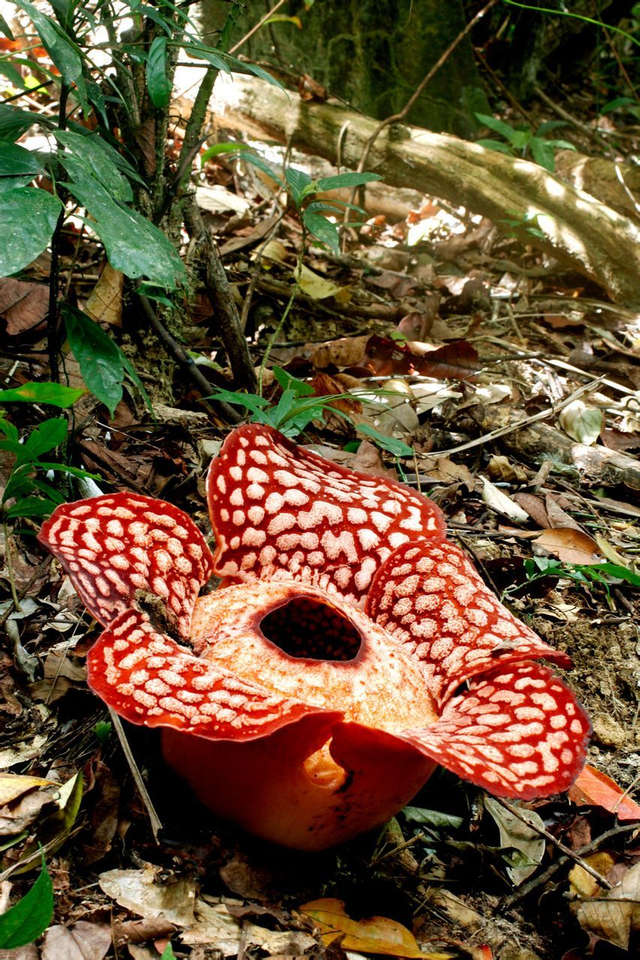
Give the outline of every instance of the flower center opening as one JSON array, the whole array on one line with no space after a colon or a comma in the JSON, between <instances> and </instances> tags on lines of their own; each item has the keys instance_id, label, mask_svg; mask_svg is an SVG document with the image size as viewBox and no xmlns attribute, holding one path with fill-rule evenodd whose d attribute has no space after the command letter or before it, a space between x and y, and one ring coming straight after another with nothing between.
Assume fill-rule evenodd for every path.
<instances>
[{"instance_id":1,"label":"flower center opening","mask_svg":"<svg viewBox=\"0 0 640 960\"><path fill-rule=\"evenodd\" d=\"M361 645L361 634L340 611L320 601L305 597L298 597L290 600L263 618L260 627L265 638L291 657L320 660L347 661L356 657Z\"/></svg>"}]
</instances>

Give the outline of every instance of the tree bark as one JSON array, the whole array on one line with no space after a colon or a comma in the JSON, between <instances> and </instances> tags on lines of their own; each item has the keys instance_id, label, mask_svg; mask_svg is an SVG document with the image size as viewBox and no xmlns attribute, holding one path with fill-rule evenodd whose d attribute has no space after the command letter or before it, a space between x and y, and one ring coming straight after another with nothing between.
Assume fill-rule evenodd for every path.
<instances>
[{"instance_id":1,"label":"tree bark","mask_svg":"<svg viewBox=\"0 0 640 960\"><path fill-rule=\"evenodd\" d=\"M388 184L417 189L486 216L533 247L550 254L601 285L613 300L633 308L640 308L640 230L630 219L533 163L493 151L449 135L436 134L421 128L398 125L384 130L373 146L367 168L382 175ZM241 129L258 138L276 140L336 162L341 128L348 123L346 135L342 137L342 162L346 167L356 168L365 147L377 125L376 121L330 103L303 102L294 91L283 92L263 81L236 77L232 90L233 101L224 103L216 110L220 124L228 128Z\"/></svg>"}]
</instances>

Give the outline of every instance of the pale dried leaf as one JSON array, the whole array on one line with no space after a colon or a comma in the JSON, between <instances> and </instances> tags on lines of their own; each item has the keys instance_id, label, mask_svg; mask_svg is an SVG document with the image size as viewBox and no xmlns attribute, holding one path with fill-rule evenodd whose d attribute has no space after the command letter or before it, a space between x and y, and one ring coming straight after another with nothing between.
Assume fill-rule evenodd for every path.
<instances>
[{"instance_id":1,"label":"pale dried leaf","mask_svg":"<svg viewBox=\"0 0 640 960\"><path fill-rule=\"evenodd\" d=\"M41 952L41 960L102 960L111 946L111 932L108 926L80 920L71 928L61 925L54 925L45 932Z\"/></svg>"},{"instance_id":2,"label":"pale dried leaf","mask_svg":"<svg viewBox=\"0 0 640 960\"><path fill-rule=\"evenodd\" d=\"M604 424L604 414L599 408L587 406L582 399L577 399L562 410L558 418L560 426L571 438L582 444L591 445L598 439Z\"/></svg>"},{"instance_id":3,"label":"pale dried leaf","mask_svg":"<svg viewBox=\"0 0 640 960\"><path fill-rule=\"evenodd\" d=\"M58 786L52 781L32 776L4 773L0 773L0 806L11 803L29 791L37 787Z\"/></svg>"},{"instance_id":4,"label":"pale dried leaf","mask_svg":"<svg viewBox=\"0 0 640 960\"><path fill-rule=\"evenodd\" d=\"M526 511L520 506L509 496L484 477L481 477L483 485L482 498L486 505L495 512L504 516L516 522L527 522L529 517Z\"/></svg>"},{"instance_id":5,"label":"pale dried leaf","mask_svg":"<svg viewBox=\"0 0 640 960\"><path fill-rule=\"evenodd\" d=\"M508 866L505 871L517 887L536 871L543 858L546 846L544 837L523 822L494 798L486 797L484 802L485 808L494 820L498 827L501 846L515 848L531 862L521 866ZM542 829L544 824L540 817L535 811L527 810L527 816Z\"/></svg>"},{"instance_id":6,"label":"pale dried leaf","mask_svg":"<svg viewBox=\"0 0 640 960\"><path fill-rule=\"evenodd\" d=\"M507 456L501 455L493 455L490 460L487 466L487 471L490 477L494 480L498 480L509 483L525 483L528 479L527 471L519 464L511 462Z\"/></svg>"},{"instance_id":7,"label":"pale dried leaf","mask_svg":"<svg viewBox=\"0 0 640 960\"><path fill-rule=\"evenodd\" d=\"M189 927L194 921L195 882L183 878L172 884L158 884L154 882L158 868L146 863L145 868L138 870L112 870L101 874L98 879L101 888L105 894L127 909L146 918L161 917L178 926Z\"/></svg>"}]
</instances>

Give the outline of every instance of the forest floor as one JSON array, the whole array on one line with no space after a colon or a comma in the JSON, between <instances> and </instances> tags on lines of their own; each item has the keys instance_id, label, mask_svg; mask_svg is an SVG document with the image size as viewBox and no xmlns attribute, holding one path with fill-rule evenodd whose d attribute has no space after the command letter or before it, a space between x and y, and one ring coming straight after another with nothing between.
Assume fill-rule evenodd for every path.
<instances>
[{"instance_id":1,"label":"forest floor","mask_svg":"<svg viewBox=\"0 0 640 960\"><path fill-rule=\"evenodd\" d=\"M26 778L12 788L0 777L1 904L14 883L28 890L38 865L37 843L45 844L55 895L55 921L42 942L5 955L27 960L159 958L170 942L177 957L301 957L336 960L355 952L390 954L388 920L412 930L424 956L505 960L616 959L638 944L640 877L636 794L640 777L640 637L638 632L640 441L639 316L486 222L434 199L418 198L410 215L373 217L339 257L310 245L290 313L276 338L263 374L266 396L279 396L272 365L312 384L318 395L361 393L335 402L345 418L328 411L298 438L341 464L376 473L386 470L434 499L446 515L450 537L472 555L484 578L516 614L575 663L563 676L590 712L593 730L588 763L614 782L594 778L565 795L524 805L538 816L538 831L503 817L476 788L439 773L386 829L322 854L299 854L272 847L210 817L161 761L155 733L127 725L125 735L160 821L156 834L105 706L86 688L85 656L100 632L61 569L34 541L34 522L5 526L0 615L6 638L0 651L0 768ZM63 261L63 281L73 261L77 301L115 331L149 395L153 414L132 384L111 418L91 393L73 407L70 462L97 475L101 490L130 490L172 501L207 531L204 474L230 427L202 403L177 362L168 358L123 300L121 278L103 267L100 245L71 236ZM216 237L259 364L291 294L302 232L294 216L284 215L266 247L264 221L278 211L260 179L213 162L198 197ZM49 379L42 321L48 302L45 255L34 267L29 294L4 309L7 349L2 361L3 385ZM173 330L215 382L224 386L226 362L203 291L185 295L185 317L171 320ZM343 901L352 920L382 917L360 940L324 941L303 905L324 898ZM21 434L41 420L42 409L18 403L7 408ZM70 386L81 385L77 362L67 355L64 371ZM580 865L585 859L604 879L599 886ZM7 480L12 456L0 451L0 469Z\"/></svg>"}]
</instances>

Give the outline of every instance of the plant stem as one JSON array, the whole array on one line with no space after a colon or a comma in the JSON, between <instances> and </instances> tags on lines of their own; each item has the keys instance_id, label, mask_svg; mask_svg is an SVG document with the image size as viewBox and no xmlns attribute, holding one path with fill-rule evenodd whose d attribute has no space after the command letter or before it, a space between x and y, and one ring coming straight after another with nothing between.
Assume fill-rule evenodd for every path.
<instances>
[{"instance_id":1,"label":"plant stem","mask_svg":"<svg viewBox=\"0 0 640 960\"><path fill-rule=\"evenodd\" d=\"M58 306L59 282L60 241L62 228L65 218L64 199L60 197L63 203L63 207L58 218L51 242L51 259L49 285L49 297L47 329L48 333L48 352L50 368L50 378L52 382L59 382L58 352L59 348L59 332L58 328L59 316ZM62 81L60 91L60 96L58 112L58 130L66 130L66 111L69 92L69 86ZM59 188L56 193L60 194Z\"/></svg>"}]
</instances>

